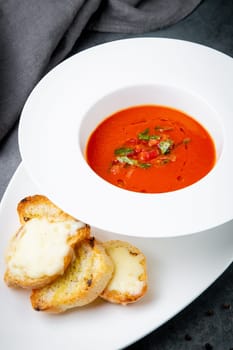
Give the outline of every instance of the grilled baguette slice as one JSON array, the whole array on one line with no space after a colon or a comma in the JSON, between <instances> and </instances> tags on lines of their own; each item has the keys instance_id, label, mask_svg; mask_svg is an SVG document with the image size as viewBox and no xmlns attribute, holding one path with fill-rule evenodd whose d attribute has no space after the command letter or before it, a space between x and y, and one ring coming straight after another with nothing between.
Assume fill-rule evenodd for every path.
<instances>
[{"instance_id":1,"label":"grilled baguette slice","mask_svg":"<svg viewBox=\"0 0 233 350\"><path fill-rule=\"evenodd\" d=\"M23 199L18 205L17 209L21 225L19 229L10 241L6 255L6 269L4 279L7 285L11 287L34 288L38 288L50 283L65 271L72 259L74 254L74 246L83 239L90 237L90 227L67 214L57 207L45 196L35 195Z\"/></svg>"},{"instance_id":2,"label":"grilled baguette slice","mask_svg":"<svg viewBox=\"0 0 233 350\"><path fill-rule=\"evenodd\" d=\"M75 258L70 265L64 274L57 279L51 284L40 289L33 290L30 297L32 306L35 310L59 313L67 310L68 309L85 305L91 302L98 297L100 293L104 290L112 275L113 271L113 264L110 258L107 254L102 243L98 242L93 238L82 241L75 247Z\"/></svg>"},{"instance_id":3,"label":"grilled baguette slice","mask_svg":"<svg viewBox=\"0 0 233 350\"><path fill-rule=\"evenodd\" d=\"M114 272L112 278L100 296L107 301L124 305L135 302L144 296L147 290L148 282L147 282L146 259L143 253L139 249L127 242L119 240L112 240L104 242L104 247L112 260L114 265Z\"/></svg>"},{"instance_id":4,"label":"grilled baguette slice","mask_svg":"<svg viewBox=\"0 0 233 350\"><path fill-rule=\"evenodd\" d=\"M17 210L19 218L21 225L24 225L28 221L33 218L46 218L50 221L61 221L71 219L75 219L66 213L49 200L46 196L40 195L34 195L26 197L19 202L17 206Z\"/></svg>"}]
</instances>

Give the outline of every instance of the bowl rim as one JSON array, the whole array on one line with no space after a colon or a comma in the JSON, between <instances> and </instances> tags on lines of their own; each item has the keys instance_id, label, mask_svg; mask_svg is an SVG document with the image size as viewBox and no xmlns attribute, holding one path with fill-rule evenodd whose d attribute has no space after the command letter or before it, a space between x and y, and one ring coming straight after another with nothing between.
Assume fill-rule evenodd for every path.
<instances>
[{"instance_id":1,"label":"bowl rim","mask_svg":"<svg viewBox=\"0 0 233 350\"><path fill-rule=\"evenodd\" d=\"M232 178L233 168L229 161L233 148L233 142L229 134L233 124L229 113L233 106L229 93L230 79L233 73L233 59L214 50L201 45L174 39L148 38L133 38L120 40L96 46L76 54L55 68L42 79L30 95L21 114L19 129L19 143L20 151L25 167L40 190L65 211L94 227L128 236L153 237L174 237L198 232L212 228L232 219L233 215L230 205L233 192ZM97 176L86 163L81 149L78 145L78 131L83 117L93 104L102 97L120 88L153 83L171 85L186 89L203 99L220 115L224 142L219 159L214 169L198 182L181 190L158 194L143 194L119 189ZM221 67L215 76L216 86L220 84L226 93L219 95L216 87L212 80L213 66ZM182 61L171 59L175 57L182 57ZM169 63L170 75L166 72ZM203 66L203 60L209 64ZM127 50L127 56L122 54ZM139 62L141 66L138 72ZM156 61L157 67L153 66ZM77 104L77 94L79 99Z\"/></svg>"}]
</instances>

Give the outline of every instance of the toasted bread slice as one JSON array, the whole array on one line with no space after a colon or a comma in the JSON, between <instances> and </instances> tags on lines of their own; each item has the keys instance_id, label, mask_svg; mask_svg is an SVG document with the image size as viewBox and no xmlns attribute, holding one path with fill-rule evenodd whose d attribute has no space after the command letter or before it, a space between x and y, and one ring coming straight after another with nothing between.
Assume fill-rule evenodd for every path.
<instances>
[{"instance_id":1,"label":"toasted bread slice","mask_svg":"<svg viewBox=\"0 0 233 350\"><path fill-rule=\"evenodd\" d=\"M24 225L28 221L33 218L46 218L50 221L62 221L70 219L75 220L74 218L66 213L49 200L48 198L42 195L36 195L32 196L28 196L23 199L18 203L17 210L19 218L21 225Z\"/></svg>"},{"instance_id":2,"label":"toasted bread slice","mask_svg":"<svg viewBox=\"0 0 233 350\"><path fill-rule=\"evenodd\" d=\"M33 308L38 311L57 312L63 312L68 309L88 304L98 297L100 293L104 290L112 275L113 271L113 264L110 258L107 254L102 244L93 238L82 241L75 247L75 258L67 269L63 276L61 276L52 283L51 284L40 289L33 290L31 294L31 303Z\"/></svg>"},{"instance_id":3,"label":"toasted bread slice","mask_svg":"<svg viewBox=\"0 0 233 350\"><path fill-rule=\"evenodd\" d=\"M110 302L124 305L135 302L144 296L147 290L147 282L146 259L143 253L137 248L130 244L130 243L118 240L113 240L104 242L104 246L107 252L112 260L114 264L114 272L112 278L109 283L100 296L104 299Z\"/></svg>"},{"instance_id":4,"label":"toasted bread slice","mask_svg":"<svg viewBox=\"0 0 233 350\"><path fill-rule=\"evenodd\" d=\"M10 241L6 256L6 270L4 279L8 286L27 288L38 288L50 283L65 271L72 259L74 253L73 248L77 243L86 238L90 237L90 226L75 219L58 208L45 197L38 195L23 199L18 206L18 212L21 224L22 225Z\"/></svg>"}]
</instances>

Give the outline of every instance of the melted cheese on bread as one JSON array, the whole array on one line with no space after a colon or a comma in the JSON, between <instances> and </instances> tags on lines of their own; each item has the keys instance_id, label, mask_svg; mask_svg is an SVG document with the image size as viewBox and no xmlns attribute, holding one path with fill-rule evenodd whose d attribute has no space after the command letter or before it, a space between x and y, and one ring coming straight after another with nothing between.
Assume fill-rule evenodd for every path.
<instances>
[{"instance_id":1,"label":"melted cheese on bread","mask_svg":"<svg viewBox=\"0 0 233 350\"><path fill-rule=\"evenodd\" d=\"M69 252L71 248L67 243L67 238L75 234L78 229L84 227L83 222L71 220L66 221L50 222L45 218L33 218L26 223L21 229L24 232L21 232L20 238L17 243L17 248L11 256L8 262L8 268L13 272L20 275L25 274L32 278L38 278L45 275L50 276L62 271L63 273L64 262L64 258Z\"/></svg>"},{"instance_id":2,"label":"melted cheese on bread","mask_svg":"<svg viewBox=\"0 0 233 350\"><path fill-rule=\"evenodd\" d=\"M101 294L101 297L109 302L121 304L125 305L129 303L133 303L143 297L147 290L147 280L146 263L146 259L144 255L139 249L127 242L118 240L113 240L104 242L104 246L107 252L112 260L114 264L114 272L112 278L105 289Z\"/></svg>"},{"instance_id":3,"label":"melted cheese on bread","mask_svg":"<svg viewBox=\"0 0 233 350\"><path fill-rule=\"evenodd\" d=\"M114 277L111 281L108 286L109 291L113 290L117 290L121 293L127 293L136 294L140 293L142 287L144 283L143 281L140 281L139 276L141 276L144 272L143 266L140 263L141 258L140 255L134 255L130 254L127 248L124 246L116 248L114 247L108 249L107 251L110 256L115 263Z\"/></svg>"}]
</instances>

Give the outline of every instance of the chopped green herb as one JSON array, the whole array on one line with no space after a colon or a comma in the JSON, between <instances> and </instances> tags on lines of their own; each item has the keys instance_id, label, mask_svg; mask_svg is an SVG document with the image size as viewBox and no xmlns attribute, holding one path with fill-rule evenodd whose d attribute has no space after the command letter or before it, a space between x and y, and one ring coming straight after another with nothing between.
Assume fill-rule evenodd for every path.
<instances>
[{"instance_id":1,"label":"chopped green herb","mask_svg":"<svg viewBox=\"0 0 233 350\"><path fill-rule=\"evenodd\" d=\"M114 154L120 156L125 156L131 153L133 150L132 148L120 147L122 148L115 149Z\"/></svg>"},{"instance_id":2,"label":"chopped green herb","mask_svg":"<svg viewBox=\"0 0 233 350\"><path fill-rule=\"evenodd\" d=\"M152 166L152 164L150 163L140 163L137 165L141 168L147 169L148 168Z\"/></svg>"},{"instance_id":3,"label":"chopped green herb","mask_svg":"<svg viewBox=\"0 0 233 350\"><path fill-rule=\"evenodd\" d=\"M142 132L138 134L138 139L140 140L144 140L149 141L151 139L159 140L161 137L161 136L153 134L154 135L149 135L149 128L146 129Z\"/></svg>"},{"instance_id":4,"label":"chopped green herb","mask_svg":"<svg viewBox=\"0 0 233 350\"><path fill-rule=\"evenodd\" d=\"M117 158L117 159L119 162L124 163L131 165L137 165L138 163L138 161L133 159L128 158L130 157L124 156L120 156L118 157Z\"/></svg>"},{"instance_id":5,"label":"chopped green herb","mask_svg":"<svg viewBox=\"0 0 233 350\"><path fill-rule=\"evenodd\" d=\"M152 135L151 134L150 139L159 140L161 137L158 135Z\"/></svg>"},{"instance_id":6,"label":"chopped green herb","mask_svg":"<svg viewBox=\"0 0 233 350\"><path fill-rule=\"evenodd\" d=\"M173 144L173 141L168 139L169 140L161 141L158 145L158 146L162 154L166 154L169 153L170 149Z\"/></svg>"},{"instance_id":7,"label":"chopped green herb","mask_svg":"<svg viewBox=\"0 0 233 350\"><path fill-rule=\"evenodd\" d=\"M150 138L149 132L149 128L146 129L142 132L138 134L138 139L141 140L149 140Z\"/></svg>"},{"instance_id":8,"label":"chopped green herb","mask_svg":"<svg viewBox=\"0 0 233 350\"><path fill-rule=\"evenodd\" d=\"M151 167L151 164L149 163L139 163L137 160L133 159L128 158L130 157L124 156L119 156L121 157L117 157L117 160L122 163L129 164L127 165L132 165L142 168L146 168L144 169Z\"/></svg>"}]
</instances>

